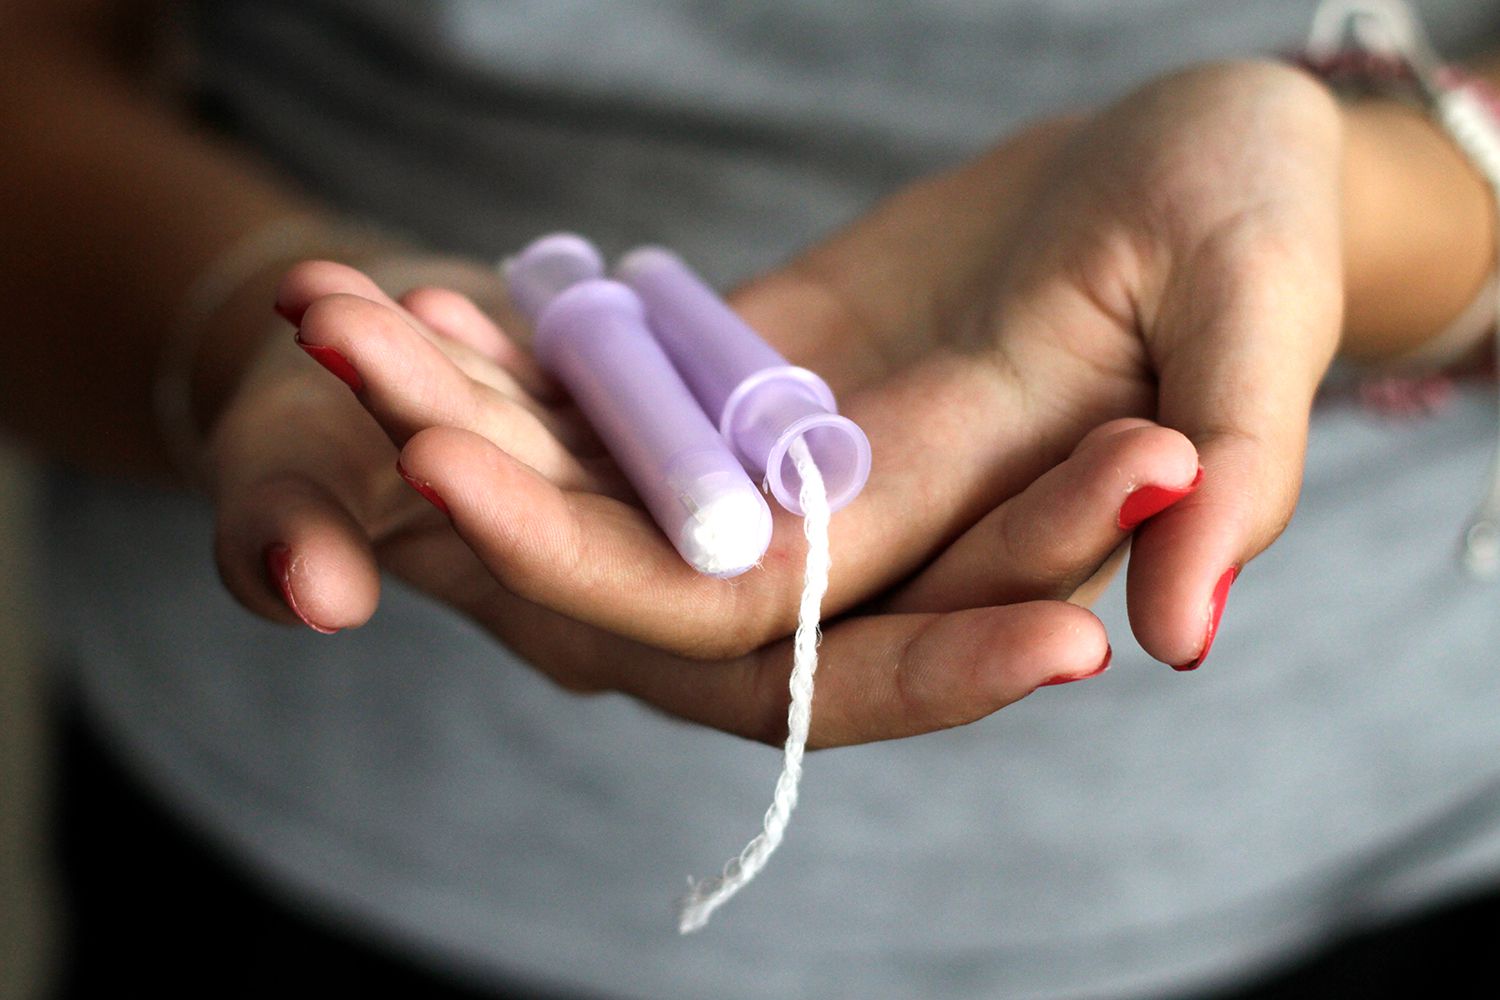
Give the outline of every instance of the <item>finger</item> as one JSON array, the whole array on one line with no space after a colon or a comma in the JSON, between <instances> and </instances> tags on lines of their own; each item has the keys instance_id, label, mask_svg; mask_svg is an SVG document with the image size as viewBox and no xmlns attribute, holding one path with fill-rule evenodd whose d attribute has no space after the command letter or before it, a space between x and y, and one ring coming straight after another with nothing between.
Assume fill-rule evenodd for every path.
<instances>
[{"instance_id":1,"label":"finger","mask_svg":"<svg viewBox=\"0 0 1500 1000\"><path fill-rule=\"evenodd\" d=\"M1337 246L1321 246L1315 230L1297 241L1262 246L1187 270L1183 279L1194 287L1170 288L1158 323L1163 333L1158 419L1186 433L1198 447L1206 478L1196 494L1159 516L1136 536L1128 579L1130 620L1144 650L1179 669L1196 669L1211 649L1229 590L1240 568L1278 537L1290 519L1299 493L1311 403L1337 343L1340 297Z\"/></svg>"},{"instance_id":2,"label":"finger","mask_svg":"<svg viewBox=\"0 0 1500 1000\"><path fill-rule=\"evenodd\" d=\"M216 505L214 556L225 585L246 607L275 621L300 622L323 633L362 625L376 609L380 577L370 545L371 525L386 515L382 497L393 496L400 485L389 472L391 446L351 400L344 400L347 420L329 420L329 406L309 403L320 398L320 373L309 373L309 379L281 383L274 398L239 399L228 408L215 431L212 465ZM306 433L267 433L270 427L295 428L301 423L317 431ZM382 479L376 479L371 464L386 466Z\"/></svg>"},{"instance_id":3,"label":"finger","mask_svg":"<svg viewBox=\"0 0 1500 1000\"><path fill-rule=\"evenodd\" d=\"M825 629L820 651L808 746L823 748L902 738L971 723L1017 701L1040 687L1094 676L1108 667L1110 650L1102 624L1085 609L1058 602L1037 602L1007 607L973 609L949 614L883 615L847 619ZM778 744L786 737L792 643L787 639L728 663L663 661L649 649L604 661L612 664L610 682L625 692L684 718L766 743Z\"/></svg>"},{"instance_id":4,"label":"finger","mask_svg":"<svg viewBox=\"0 0 1500 1000\"><path fill-rule=\"evenodd\" d=\"M979 608L940 615L887 615L850 619L827 628L820 649L810 746L827 747L906 737L974 722L1032 693L1036 688L1092 677L1108 667L1111 653L1103 626L1088 610L1060 602L1035 602L1004 607ZM747 734L774 743L784 738L786 730L786 681L792 658L789 640L769 647L758 655L761 732Z\"/></svg>"},{"instance_id":5,"label":"finger","mask_svg":"<svg viewBox=\"0 0 1500 1000\"><path fill-rule=\"evenodd\" d=\"M905 737L975 721L1045 686L1093 677L1109 665L1109 647L1102 624L1086 610L1058 602L1036 602L1006 607L974 609L950 614L882 615L848 619L827 625L820 648L809 745L829 747ZM453 533L406 532L383 549L384 560L399 575L486 625L511 649L569 691L621 691L674 716L770 744L785 739L792 659L791 640L781 641L731 659L711 662L674 655L588 625L528 601L503 587Z\"/></svg>"},{"instance_id":6,"label":"finger","mask_svg":"<svg viewBox=\"0 0 1500 1000\"><path fill-rule=\"evenodd\" d=\"M435 286L422 286L406 292L397 299L399 306L408 314L430 329L452 341L460 343L478 354L496 359L503 353L517 351L514 346L498 327L465 296L455 291Z\"/></svg>"},{"instance_id":7,"label":"finger","mask_svg":"<svg viewBox=\"0 0 1500 1000\"><path fill-rule=\"evenodd\" d=\"M970 355L940 355L852 396L844 410L869 436L875 463L862 495L834 517L831 527L836 569L828 605L839 611L910 578L984 516L1064 459L1078 436L1053 444L1027 429L1025 389L994 366Z\"/></svg>"},{"instance_id":8,"label":"finger","mask_svg":"<svg viewBox=\"0 0 1500 1000\"><path fill-rule=\"evenodd\" d=\"M458 532L502 584L525 599L636 640L698 657L721 658L757 647L770 627L764 616L774 609L779 635L784 615L795 609L794 590L763 602L760 588L782 582L765 573L748 585L701 576L687 565L642 508L596 493L567 491L480 436L455 428L437 427L415 435L401 452L401 467L439 498ZM781 532L781 545L796 544L795 532Z\"/></svg>"},{"instance_id":9,"label":"finger","mask_svg":"<svg viewBox=\"0 0 1500 1000\"><path fill-rule=\"evenodd\" d=\"M1035 602L1005 607L974 609L947 614L882 615L847 619L826 627L820 648L809 747L825 748L907 737L976 721L1044 687L1093 677L1108 667L1111 654L1102 624L1087 610L1059 602ZM786 737L792 645L788 639L731 660L711 662L688 659L593 628L526 601L491 581L481 609L472 599L485 585L477 580L461 585L480 620L496 622L506 644L566 688L576 691L618 690L677 717L770 744L779 744Z\"/></svg>"},{"instance_id":10,"label":"finger","mask_svg":"<svg viewBox=\"0 0 1500 1000\"><path fill-rule=\"evenodd\" d=\"M402 452L403 468L441 498L459 532L507 587L528 599L640 641L700 657L726 659L792 631L806 548L794 517L778 510L776 532L759 568L730 582L707 579L690 570L641 508L585 493L566 492L473 435L435 427L412 438ZM936 438L959 450L973 423L962 404L946 412L944 392L965 396L972 387L941 376L921 390L910 384L911 406L894 413L929 413L930 435L911 435L911 419L890 427L891 416L873 407L853 407L881 450L882 466L862 496L834 518L830 532L835 570L825 606L830 617L905 578L924 560L937 539L955 535L949 524L970 524L993 505L985 473L999 467L998 481L1030 482L1038 472L1010 469L1011 455L1001 456L991 468L953 474L952 463L928 443ZM974 453L984 455L994 448L976 442Z\"/></svg>"},{"instance_id":11,"label":"finger","mask_svg":"<svg viewBox=\"0 0 1500 1000\"><path fill-rule=\"evenodd\" d=\"M390 296L373 278L356 268L331 261L309 260L296 265L284 275L277 291L275 310L295 326L301 327L307 310L321 299L339 295L356 296L389 309L409 322L414 331L431 341L467 375L523 403L531 403L531 394L520 379L500 365L490 352L506 356L517 354L526 357L468 298L459 293L425 286L404 294L400 302ZM406 308L409 300L434 313L434 318L445 324L441 333ZM534 365L527 359L522 364L528 378ZM544 380L542 388L555 392Z\"/></svg>"},{"instance_id":12,"label":"finger","mask_svg":"<svg viewBox=\"0 0 1500 1000\"><path fill-rule=\"evenodd\" d=\"M571 451L582 458L605 456L606 449L580 412L572 404L562 386L542 369L529 352L510 338L468 297L452 290L428 286L414 290L401 298L400 303L416 320L446 337L466 336L468 343L482 349L486 357L499 364L475 363L463 357L453 359L469 377L482 381L514 398L534 400L544 406L528 408L553 420L549 426L568 428L558 436L566 441Z\"/></svg>"},{"instance_id":13,"label":"finger","mask_svg":"<svg viewBox=\"0 0 1500 1000\"><path fill-rule=\"evenodd\" d=\"M399 301L401 306L414 317L434 331L464 344L495 363L515 380L526 393L541 401L555 403L563 399L561 387L543 371L532 356L503 332L499 326L470 299L457 291L433 286L425 286L406 293Z\"/></svg>"},{"instance_id":14,"label":"finger","mask_svg":"<svg viewBox=\"0 0 1500 1000\"><path fill-rule=\"evenodd\" d=\"M259 482L244 490L221 512L215 539L215 559L227 588L247 607L273 620L289 622L294 618L318 633L330 634L366 623L378 604L379 576L366 534L347 508L316 481L306 476L287 474L277 479Z\"/></svg>"},{"instance_id":15,"label":"finger","mask_svg":"<svg viewBox=\"0 0 1500 1000\"><path fill-rule=\"evenodd\" d=\"M294 326L300 326L305 312L313 303L326 296L340 294L354 295L396 309L401 307L378 284L361 271L353 267L332 261L310 260L295 265L283 277L277 289L275 310Z\"/></svg>"},{"instance_id":16,"label":"finger","mask_svg":"<svg viewBox=\"0 0 1500 1000\"><path fill-rule=\"evenodd\" d=\"M1142 419L1128 418L1106 423L1083 438L1070 457L979 521L898 593L886 607L902 611L940 611L1050 598L1063 600L1074 594L1126 540L1133 528L1194 491L1199 473L1196 450L1183 434Z\"/></svg>"},{"instance_id":17,"label":"finger","mask_svg":"<svg viewBox=\"0 0 1500 1000\"><path fill-rule=\"evenodd\" d=\"M394 308L351 294L331 294L314 301L302 314L297 342L316 359L340 375L398 447L423 427L457 426L489 438L564 488L598 490L609 487L581 464L558 436L564 429L544 415L467 377L451 360Z\"/></svg>"}]
</instances>

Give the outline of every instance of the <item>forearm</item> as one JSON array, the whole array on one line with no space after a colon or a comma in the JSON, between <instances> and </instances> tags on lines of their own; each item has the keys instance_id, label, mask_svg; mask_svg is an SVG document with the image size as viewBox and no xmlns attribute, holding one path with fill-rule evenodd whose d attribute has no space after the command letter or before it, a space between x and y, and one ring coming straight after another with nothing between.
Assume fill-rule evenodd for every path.
<instances>
[{"instance_id":1,"label":"forearm","mask_svg":"<svg viewBox=\"0 0 1500 1000\"><path fill-rule=\"evenodd\" d=\"M0 52L0 129L8 150L0 159L0 190L13 193L0 220L0 291L14 325L0 356L0 421L34 446L102 470L141 472L166 468L153 414L150 387L186 291L203 270L241 236L282 215L310 210L305 203L231 147L197 130L83 33L37 33L38 37L7 37ZM252 310L244 293L215 313L213 334L202 345L207 370L232 369L238 357L270 324L269 290L276 276L269 272L251 281L258 306Z\"/></svg>"},{"instance_id":2,"label":"forearm","mask_svg":"<svg viewBox=\"0 0 1500 1000\"><path fill-rule=\"evenodd\" d=\"M1343 354L1356 360L1377 361L1410 354L1446 328L1471 302L1495 272L1495 212L1493 194L1450 136L1422 112L1391 101L1361 101L1346 107L1344 234L1347 292ZM1491 82L1500 82L1500 63L1490 62L1481 70Z\"/></svg>"}]
</instances>

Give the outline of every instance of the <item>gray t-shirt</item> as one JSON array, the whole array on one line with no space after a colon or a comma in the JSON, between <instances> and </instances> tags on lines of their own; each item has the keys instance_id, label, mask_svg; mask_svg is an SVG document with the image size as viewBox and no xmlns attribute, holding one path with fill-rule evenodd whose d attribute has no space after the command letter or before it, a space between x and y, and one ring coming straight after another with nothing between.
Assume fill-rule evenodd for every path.
<instances>
[{"instance_id":1,"label":"gray t-shirt","mask_svg":"<svg viewBox=\"0 0 1500 1000\"><path fill-rule=\"evenodd\" d=\"M393 583L371 625L330 638L265 624L237 607L213 577L207 511L186 498L78 478L59 480L48 529L54 640L121 752L190 818L276 888L411 951L484 977L519 977L609 997L1101 997L1204 987L1309 950L1338 932L1500 881L1500 594L1465 577L1454 560L1456 537L1483 488L1495 429L1490 387L1473 387L1439 418L1388 424L1333 392L1315 414L1305 496L1290 531L1236 583L1212 658L1196 675L1178 675L1133 648L1117 587L1099 607L1116 643L1116 668L1087 683L1045 690L979 724L917 739L813 755L788 841L763 877L694 938L676 936L669 907L685 876L712 871L757 824L779 762L774 751L667 719L620 696L578 698L553 688L468 623ZM672 243L721 282L754 273L864 208L884 190L977 149L1026 118L1114 95L1145 75L1187 60L1296 46L1312 8L1305 0L993 0L929 0L908 4L388 0L221 1L201 4L205 89L220 117L328 199L463 250L495 256L544 231L568 227L594 235L612 252L645 240ZM1446 51L1500 40L1500 3L1456 0L1423 4Z\"/></svg>"}]
</instances>

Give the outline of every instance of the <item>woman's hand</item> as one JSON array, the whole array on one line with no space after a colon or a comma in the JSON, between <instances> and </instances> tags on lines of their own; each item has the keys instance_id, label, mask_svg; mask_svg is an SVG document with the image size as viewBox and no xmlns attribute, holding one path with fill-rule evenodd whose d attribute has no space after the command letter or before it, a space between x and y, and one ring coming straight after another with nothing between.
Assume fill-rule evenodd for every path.
<instances>
[{"instance_id":1,"label":"woman's hand","mask_svg":"<svg viewBox=\"0 0 1500 1000\"><path fill-rule=\"evenodd\" d=\"M1127 535L1134 519L1191 492L1201 460L1204 486L1138 531L1129 587L1134 629L1147 651L1172 664L1194 666L1206 655L1232 572L1272 541L1293 510L1312 395L1337 345L1341 304L1342 116L1318 84L1276 65L1237 64L1192 70L1147 87L1089 121L1054 121L1019 135L972 164L904 191L854 227L737 294L734 304L792 359L824 373L874 444L877 468L865 495L834 519L835 577L829 612L865 611L829 627L813 741L824 745L902 735L979 718L1050 678L1088 675L1107 646L1098 622L1065 599ZM345 553L309 551L292 573L329 624L357 624L373 605L374 557L358 555L363 531L385 564L482 623L568 687L625 690L684 717L763 738L781 731L789 631L802 560L796 521L782 515L765 568L729 584L699 577L678 560L568 408L491 326L479 337L450 322L442 333L478 346L474 358L432 348L442 319L417 298L394 304L357 274L317 266L293 272L280 305L313 352L331 350L358 375L358 396L397 447L410 481L444 508L413 513L376 473L364 490L404 516L371 517L361 500L305 520L342 522ZM504 385L483 368L499 356L513 369ZM488 322L462 302L447 302L477 329Z\"/></svg>"},{"instance_id":2,"label":"woman's hand","mask_svg":"<svg viewBox=\"0 0 1500 1000\"><path fill-rule=\"evenodd\" d=\"M834 613L882 596L885 610L931 612L1068 596L1122 538L1119 511L1133 489L1188 492L1202 463L1203 487L1137 533L1129 589L1134 630L1147 652L1173 665L1194 666L1206 655L1233 573L1275 538L1294 509L1312 396L1337 346L1342 301L1341 230L1342 118L1325 89L1297 70L1247 62L1192 70L1150 85L1087 122L1057 121L1022 134L975 163L907 190L848 231L736 295L736 306L790 357L824 374L872 440L877 466L864 496L834 519ZM764 569L728 586L690 572L641 511L611 497L556 484L487 442L482 428L461 425L426 429L404 445L404 467L445 500L459 532L508 590L572 617L653 644L700 656L738 655L790 630L802 553L795 522L783 515ZM1162 427L1137 427L1141 450L1115 476L1077 456L1054 471L1091 429L1121 417L1151 418L1186 435L1196 447ZM349 351L361 351L353 328L333 335ZM405 418L373 409L389 428Z\"/></svg>"},{"instance_id":3,"label":"woman's hand","mask_svg":"<svg viewBox=\"0 0 1500 1000\"><path fill-rule=\"evenodd\" d=\"M290 620L288 610L321 631L360 624L374 609L382 564L473 618L563 685L576 690L622 690L683 718L772 741L784 731L790 645L779 637L705 661L650 646L534 603L509 586L489 536L502 531L555 530L547 505L557 499L587 511L582 530L605 518L639 526L647 560L664 544L576 412L470 298L429 286L391 300L368 276L340 264L310 263L295 268L283 283L278 309L300 327L301 352L288 336L271 339L216 426L213 469L219 515L218 552L223 576L243 602L269 617ZM1055 536L1017 534L1015 565L1003 573L1017 605L941 613L864 614L830 624L825 632L813 744L829 745L908 735L977 719L1045 684L1094 674L1108 661L1108 644L1096 619L1081 607L1038 599L1057 592L1059 565L1082 580L1127 535L1117 517L1122 480L1151 478L1163 463L1193 467L1192 449L1178 436L1137 420L1104 427L1080 444L1076 454L1009 505L1021 527L1048 519L1064 529ZM447 461L466 492L454 494L456 532L441 495L415 473L408 478L433 504L399 481L395 456L451 447L462 450ZM616 587L661 586L638 567L619 565ZM672 556L659 572L700 579ZM795 587L801 559L787 557L785 586ZM684 636L703 633L708 621L684 623Z\"/></svg>"},{"instance_id":4,"label":"woman's hand","mask_svg":"<svg viewBox=\"0 0 1500 1000\"><path fill-rule=\"evenodd\" d=\"M1233 574L1277 537L1296 505L1312 397L1337 348L1343 300L1341 224L1342 122L1340 111L1319 83L1280 65L1246 63L1199 68L1153 83L1082 126L1060 153L1024 217L989 258L999 261L986 303L966 318L972 350L993 364L1021 432L1055 454L1083 428L1125 414L1148 416L1187 435L1197 447L1205 478L1200 489L1137 532L1132 551L1128 594L1133 630L1147 652L1178 667L1196 667L1207 654ZM911 583L900 606L952 606L983 565L983 523Z\"/></svg>"}]
</instances>

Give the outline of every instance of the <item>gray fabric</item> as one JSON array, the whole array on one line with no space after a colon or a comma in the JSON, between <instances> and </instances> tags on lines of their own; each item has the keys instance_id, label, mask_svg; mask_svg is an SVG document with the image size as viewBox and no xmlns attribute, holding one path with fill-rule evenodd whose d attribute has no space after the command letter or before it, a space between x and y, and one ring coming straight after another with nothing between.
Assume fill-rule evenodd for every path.
<instances>
[{"instance_id":1,"label":"gray fabric","mask_svg":"<svg viewBox=\"0 0 1500 1000\"><path fill-rule=\"evenodd\" d=\"M890 186L979 148L1025 119L1113 97L1152 71L1193 60L1297 48L1311 18L1309 0L1129 0L943 0L917 3L777 2L770 3L441 0L260 0L205 3L206 81L257 145L334 202L399 224L442 245L484 253L504 252L544 230L583 229L611 253L650 239L671 243L721 281L753 273L849 217ZM1495 34L1495 4L1451 0L1427 5L1446 52Z\"/></svg>"},{"instance_id":2,"label":"gray fabric","mask_svg":"<svg viewBox=\"0 0 1500 1000\"><path fill-rule=\"evenodd\" d=\"M1467 581L1453 559L1456 535L1481 491L1495 426L1487 390L1473 390L1440 419L1392 426L1335 397L1317 413L1305 497L1291 530L1235 587L1213 657L1197 675L1176 675L1133 648L1116 587L1100 609L1116 641L1116 668L1086 683L1046 690L975 726L903 742L815 754L788 841L766 873L703 934L684 941L671 929L670 900L686 875L707 873L741 844L762 813L778 761L772 751L665 719L621 697L577 698L551 688L467 624L392 583L371 626L331 638L266 625L237 608L213 579L206 511L181 498L73 477L58 483L49 530L54 640L125 753L200 826L232 847L270 883L442 962L620 997L1105 997L1197 987L1306 951L1339 930L1500 880L1500 591ZM1113 93L1145 74L1183 60L1294 44L1311 4L1163 0L889 4L533 3L289 2L204 4L208 91L235 126L325 195L462 249L496 254L541 231L566 226L599 235L612 251L646 238L673 242L723 281L751 272L857 211L888 186L975 148L1024 117ZM1427 4L1448 43L1496 23L1496 3Z\"/></svg>"}]
</instances>

